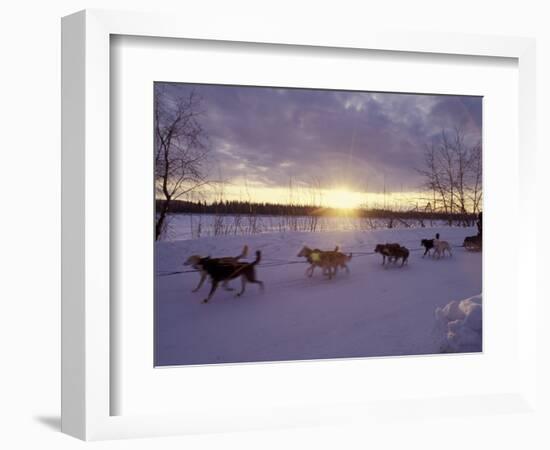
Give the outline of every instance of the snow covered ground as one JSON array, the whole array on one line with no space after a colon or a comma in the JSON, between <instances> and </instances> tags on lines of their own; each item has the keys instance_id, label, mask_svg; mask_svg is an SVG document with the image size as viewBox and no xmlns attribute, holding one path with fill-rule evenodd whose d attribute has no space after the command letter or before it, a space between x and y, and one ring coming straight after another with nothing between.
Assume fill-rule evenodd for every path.
<instances>
[{"instance_id":1,"label":"snow covered ground","mask_svg":"<svg viewBox=\"0 0 550 450\"><path fill-rule=\"evenodd\" d=\"M437 320L435 311L452 301L466 299L482 292L482 253L470 253L460 247L465 236L477 233L475 228L441 228L390 229L314 233L300 232L269 233L246 236L225 236L157 243L156 312L156 365L178 365L400 355L431 354L449 350L448 329L441 326L442 309ZM255 250L262 250L262 262L257 268L258 278L265 282L265 292L261 293L257 286L248 284L245 294L237 299L232 293L219 288L209 304L200 304L208 293L209 283L205 283L198 293L190 293L200 280L197 273L172 273L188 270L182 263L191 254L226 256L239 254L245 243L250 247L248 259L253 259ZM340 272L332 281L324 278L318 270L311 279L304 275L307 265L295 256L304 244L328 250L338 244L344 253L353 252L349 275ZM376 243L399 242L411 250L408 266L383 268L380 255L365 254L372 252ZM419 239L433 237L438 232L453 245L453 256L440 259L423 258ZM238 288L241 281L235 280L230 283Z\"/></svg>"},{"instance_id":2,"label":"snow covered ground","mask_svg":"<svg viewBox=\"0 0 550 450\"><path fill-rule=\"evenodd\" d=\"M168 214L167 229L163 235L162 240L182 240L214 236L237 235L247 235L261 233L308 231L324 232L343 231L367 231L375 229L386 229L390 220L381 218L363 218L352 216L325 217L297 216L230 215L192 214ZM420 227L421 221L412 219L402 220L394 219L392 223L393 228ZM446 225L441 221L436 221L424 220L425 226Z\"/></svg>"}]
</instances>

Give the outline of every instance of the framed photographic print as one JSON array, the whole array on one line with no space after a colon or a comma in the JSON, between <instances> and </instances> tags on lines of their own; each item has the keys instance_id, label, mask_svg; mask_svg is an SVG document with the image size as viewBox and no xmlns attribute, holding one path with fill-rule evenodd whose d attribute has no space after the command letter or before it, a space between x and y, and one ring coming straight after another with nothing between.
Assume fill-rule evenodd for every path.
<instances>
[{"instance_id":1,"label":"framed photographic print","mask_svg":"<svg viewBox=\"0 0 550 450\"><path fill-rule=\"evenodd\" d=\"M536 295L519 297L518 286L535 286L525 262L533 259L532 247L502 248L501 241L532 226L529 168L533 166L534 104L534 44L530 39L370 32L327 37L321 30L283 32L256 24L238 30L226 24L181 26L177 18L164 15L87 11L63 18L63 431L85 440L333 423L400 416L391 405L404 401L410 414L498 414L504 403L515 412L527 411L535 395L535 305ZM410 382L398 382L404 372Z\"/></svg>"}]
</instances>

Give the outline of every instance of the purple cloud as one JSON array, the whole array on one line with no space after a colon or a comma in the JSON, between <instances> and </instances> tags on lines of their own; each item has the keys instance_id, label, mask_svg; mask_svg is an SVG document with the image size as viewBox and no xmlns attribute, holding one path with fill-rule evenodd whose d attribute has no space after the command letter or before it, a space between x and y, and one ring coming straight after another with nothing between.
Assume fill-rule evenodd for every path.
<instances>
[{"instance_id":1,"label":"purple cloud","mask_svg":"<svg viewBox=\"0 0 550 450\"><path fill-rule=\"evenodd\" d=\"M466 135L469 142L474 143L481 139L482 121L482 97L340 91L190 84L166 84L163 88L170 97L186 96L192 89L201 96L204 113L200 120L209 136L213 165L228 179L246 176L249 180L275 187L287 185L290 177L297 181L320 180L325 188L344 184L348 187L380 191L385 180L388 190L416 190L422 181L415 169L421 166L424 147L444 129L450 130L458 126Z\"/></svg>"}]
</instances>

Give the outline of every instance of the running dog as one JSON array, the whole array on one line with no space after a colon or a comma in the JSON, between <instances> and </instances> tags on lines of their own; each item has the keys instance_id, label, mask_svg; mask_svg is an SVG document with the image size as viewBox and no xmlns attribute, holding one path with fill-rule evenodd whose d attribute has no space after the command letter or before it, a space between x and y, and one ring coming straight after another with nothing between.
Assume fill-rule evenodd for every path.
<instances>
[{"instance_id":1,"label":"running dog","mask_svg":"<svg viewBox=\"0 0 550 450\"><path fill-rule=\"evenodd\" d=\"M396 262L400 259L402 259L402 261L401 266L402 266L406 263L408 263L409 251L406 247L401 246L397 249L393 250L394 258L394 262Z\"/></svg>"},{"instance_id":2,"label":"running dog","mask_svg":"<svg viewBox=\"0 0 550 450\"><path fill-rule=\"evenodd\" d=\"M331 265L331 260L330 262L331 255L338 252L339 248L337 245L334 250L330 251L325 251L318 249L312 249L307 246L304 246L297 255L297 257L305 257L307 261L310 265L306 270L306 274L308 277L312 277L315 267L321 267L324 275L328 275L330 280L332 276Z\"/></svg>"},{"instance_id":3,"label":"running dog","mask_svg":"<svg viewBox=\"0 0 550 450\"><path fill-rule=\"evenodd\" d=\"M247 282L252 283L259 284L262 291L264 290L264 283L256 278L255 266L261 261L261 251L257 251L255 260L251 263L241 262L220 262L219 259L207 257L199 259L198 264L201 268L210 277L212 284L209 294L202 302L207 303L213 296L220 282L225 283L240 276L242 285L240 292L235 295L240 296L244 293Z\"/></svg>"},{"instance_id":4,"label":"running dog","mask_svg":"<svg viewBox=\"0 0 550 450\"><path fill-rule=\"evenodd\" d=\"M399 249L400 245L397 243L387 243L385 244L377 244L374 251L377 253L381 254L383 256L383 260L382 265L384 265L386 261L386 256L388 259L388 263L392 262L393 257L394 258L393 254L394 250Z\"/></svg>"},{"instance_id":5,"label":"running dog","mask_svg":"<svg viewBox=\"0 0 550 450\"><path fill-rule=\"evenodd\" d=\"M347 274L351 273L347 264L352 258L352 252L347 255L341 252L335 251L331 258L329 259L330 263L330 269L334 271L335 276L338 272L338 268L345 269Z\"/></svg>"},{"instance_id":6,"label":"running dog","mask_svg":"<svg viewBox=\"0 0 550 450\"><path fill-rule=\"evenodd\" d=\"M383 260L382 265L386 264L385 263L386 257L388 258L388 263L395 262L402 258L402 267L408 260L409 254L409 250L397 243L387 243L385 244L378 244L375 248L375 252L380 254L383 256Z\"/></svg>"},{"instance_id":7,"label":"running dog","mask_svg":"<svg viewBox=\"0 0 550 450\"><path fill-rule=\"evenodd\" d=\"M451 247L449 243L449 242L437 239L434 239L434 252L433 254L434 258L437 254L438 259L442 256L444 256L446 250L448 252L450 256L452 256Z\"/></svg>"},{"instance_id":8,"label":"running dog","mask_svg":"<svg viewBox=\"0 0 550 450\"><path fill-rule=\"evenodd\" d=\"M196 292L200 289L207 277L207 272L203 270L199 263L203 258L199 255L191 255L184 263L184 265L189 266L189 265L200 272L200 279L198 284L196 288L191 291ZM248 253L248 247L249 246L245 245L240 255L234 257L230 257L210 258L212 260L216 260L221 263L226 263L230 264L239 262L240 259L246 257ZM227 281L222 284L222 285L225 290L234 290L227 286Z\"/></svg>"},{"instance_id":9,"label":"running dog","mask_svg":"<svg viewBox=\"0 0 550 450\"><path fill-rule=\"evenodd\" d=\"M425 257L434 247L434 239L422 239L421 242L421 247L422 245L425 249L425 251L422 257Z\"/></svg>"}]
</instances>

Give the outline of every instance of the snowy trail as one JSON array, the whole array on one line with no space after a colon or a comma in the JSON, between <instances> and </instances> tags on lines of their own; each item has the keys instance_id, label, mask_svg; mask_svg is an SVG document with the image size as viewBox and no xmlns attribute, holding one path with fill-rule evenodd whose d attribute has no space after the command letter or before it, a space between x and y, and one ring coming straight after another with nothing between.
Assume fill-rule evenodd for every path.
<instances>
[{"instance_id":1,"label":"snowy trail","mask_svg":"<svg viewBox=\"0 0 550 450\"><path fill-rule=\"evenodd\" d=\"M294 233L208 238L191 241L164 242L157 244L157 269L159 273L182 270L182 261L192 253L214 256L238 254L245 242L250 246L251 256L256 249L262 250L265 266L258 268L258 278L265 282L266 290L261 294L257 286L249 285L243 297L235 298L234 293L219 289L209 304L200 304L210 288L206 283L198 293L190 293L200 279L197 273L185 273L157 278L157 365L172 365L329 358L438 353L440 342L434 332L434 310L453 300L465 298L481 293L481 254L454 247L454 257L437 260L422 257L422 252L412 252L408 266L383 268L378 254L353 258L350 264L351 274L340 273L332 281L322 277L318 270L312 278L305 277L306 264L269 266L269 261L299 260L295 255L303 244L332 249L337 243L344 252L354 251L371 252L377 242L396 241L416 249L422 237L432 237L438 230L444 239L458 244L467 235L475 234L474 229L454 228L433 229L380 230L364 232ZM239 288L240 281L230 283Z\"/></svg>"}]
</instances>

